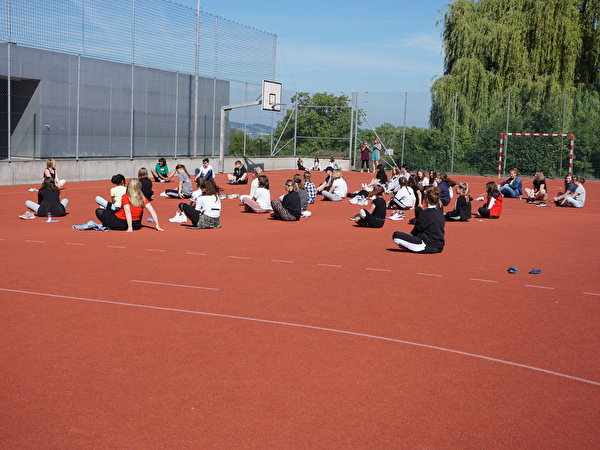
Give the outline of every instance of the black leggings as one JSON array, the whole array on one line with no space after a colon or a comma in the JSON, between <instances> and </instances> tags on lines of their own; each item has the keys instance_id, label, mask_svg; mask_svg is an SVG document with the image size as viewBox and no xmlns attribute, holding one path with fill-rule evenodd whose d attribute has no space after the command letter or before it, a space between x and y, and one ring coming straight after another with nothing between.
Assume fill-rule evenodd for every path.
<instances>
[{"instance_id":1,"label":"black leggings","mask_svg":"<svg viewBox=\"0 0 600 450\"><path fill-rule=\"evenodd\" d=\"M112 230L127 230L128 228L127 221L119 218L114 214L115 210L109 209L98 208L96 211L97 218L101 221L103 226L110 228ZM137 230L141 229L141 220L136 221L132 221L132 229Z\"/></svg>"}]
</instances>

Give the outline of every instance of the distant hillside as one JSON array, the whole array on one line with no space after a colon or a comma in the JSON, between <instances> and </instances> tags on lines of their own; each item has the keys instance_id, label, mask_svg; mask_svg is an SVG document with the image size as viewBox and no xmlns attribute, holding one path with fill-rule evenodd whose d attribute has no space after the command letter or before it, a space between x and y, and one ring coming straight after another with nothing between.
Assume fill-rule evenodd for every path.
<instances>
[{"instance_id":1,"label":"distant hillside","mask_svg":"<svg viewBox=\"0 0 600 450\"><path fill-rule=\"evenodd\" d=\"M272 133L271 127L266 125L257 123L247 124L244 127L244 124L239 122L229 122L229 129L231 130L235 129L247 132L249 136L256 137L267 135Z\"/></svg>"}]
</instances>

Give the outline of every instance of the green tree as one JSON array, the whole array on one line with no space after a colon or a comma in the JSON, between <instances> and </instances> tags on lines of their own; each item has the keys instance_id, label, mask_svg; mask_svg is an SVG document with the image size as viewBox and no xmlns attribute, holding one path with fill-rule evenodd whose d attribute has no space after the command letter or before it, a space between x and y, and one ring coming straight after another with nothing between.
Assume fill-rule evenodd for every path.
<instances>
[{"instance_id":1,"label":"green tree","mask_svg":"<svg viewBox=\"0 0 600 450\"><path fill-rule=\"evenodd\" d=\"M574 102L567 103L563 100L576 92L597 92L599 87L600 37L599 32L600 0L456 0L448 5L443 21L445 60L444 75L436 80L432 88L431 125L449 133L455 122L467 128L476 141L482 132L497 134L506 129L506 116L510 117L509 127L517 127L512 131L561 133L573 126ZM537 159L560 159L562 151L552 149L538 154ZM539 163L535 158L526 156L531 171ZM493 170L493 161L478 168L486 172ZM538 142L530 148L537 150L546 146ZM508 92L513 94L509 103Z\"/></svg>"},{"instance_id":2,"label":"green tree","mask_svg":"<svg viewBox=\"0 0 600 450\"><path fill-rule=\"evenodd\" d=\"M348 153L351 121L351 109L348 97L344 95L338 96L326 93L315 93L317 94L299 93L293 96L291 101L294 107L287 110L285 115L276 128L275 137L280 141L278 148L285 149L279 154L289 154L293 152L293 141L296 136L296 150L298 154L307 155L323 155L332 153L343 154Z\"/></svg>"}]
</instances>

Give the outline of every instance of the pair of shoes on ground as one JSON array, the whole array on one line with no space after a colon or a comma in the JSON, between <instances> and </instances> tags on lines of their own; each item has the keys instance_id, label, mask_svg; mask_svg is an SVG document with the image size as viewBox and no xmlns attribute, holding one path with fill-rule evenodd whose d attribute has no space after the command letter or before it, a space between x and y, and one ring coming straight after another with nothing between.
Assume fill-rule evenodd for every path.
<instances>
[{"instance_id":1,"label":"pair of shoes on ground","mask_svg":"<svg viewBox=\"0 0 600 450\"><path fill-rule=\"evenodd\" d=\"M397 220L397 221L406 219L405 218L405 214L404 211L396 211L388 218L392 220Z\"/></svg>"},{"instance_id":2,"label":"pair of shoes on ground","mask_svg":"<svg viewBox=\"0 0 600 450\"><path fill-rule=\"evenodd\" d=\"M360 206L367 206L368 204L368 202L366 198L360 195L358 195L350 200L350 203L353 204Z\"/></svg>"},{"instance_id":3,"label":"pair of shoes on ground","mask_svg":"<svg viewBox=\"0 0 600 450\"><path fill-rule=\"evenodd\" d=\"M25 220L34 219L36 218L36 215L33 213L29 211L26 211L25 213L19 216L20 218Z\"/></svg>"},{"instance_id":4,"label":"pair of shoes on ground","mask_svg":"<svg viewBox=\"0 0 600 450\"><path fill-rule=\"evenodd\" d=\"M510 274L515 274L518 272L518 268L514 267L509 267L506 271ZM540 269L535 269L533 267L531 271L529 271L529 274L538 274L542 273L542 270Z\"/></svg>"},{"instance_id":5,"label":"pair of shoes on ground","mask_svg":"<svg viewBox=\"0 0 600 450\"><path fill-rule=\"evenodd\" d=\"M188 220L186 215L182 212L177 212L175 216L174 217L169 219L170 222L177 223L186 223L187 221Z\"/></svg>"}]
</instances>

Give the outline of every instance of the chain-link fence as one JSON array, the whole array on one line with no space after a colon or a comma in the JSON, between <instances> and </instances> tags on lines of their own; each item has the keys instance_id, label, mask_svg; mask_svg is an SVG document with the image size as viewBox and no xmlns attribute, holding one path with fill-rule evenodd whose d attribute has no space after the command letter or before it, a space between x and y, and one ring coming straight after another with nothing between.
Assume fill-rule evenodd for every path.
<instances>
[{"instance_id":1,"label":"chain-link fence","mask_svg":"<svg viewBox=\"0 0 600 450\"><path fill-rule=\"evenodd\" d=\"M259 87L263 79L275 79L276 36L271 34L165 0L148 0L77 2L66 0L5 0L0 3L0 158L9 160L52 157L63 158L166 156L194 156L213 154L219 147L220 107L230 102L231 84L251 83Z\"/></svg>"},{"instance_id":2,"label":"chain-link fence","mask_svg":"<svg viewBox=\"0 0 600 450\"><path fill-rule=\"evenodd\" d=\"M376 137L390 155L381 158L389 164L406 164L412 169L422 168L464 173L495 174L498 168L499 152L499 138L501 133L526 133L571 134L575 135L573 173L598 178L600 174L600 135L597 131L597 125L600 121L600 95L596 93L548 93L542 98L532 98L531 93L484 94L487 102L481 102L482 93L453 93L433 95L427 92L329 94L336 100L343 99L343 104L351 113L344 117L329 112L329 118L337 123L320 126L314 125L323 121L322 115L305 120L314 108L304 105L294 105L290 99L293 93L285 92L287 110L282 111L271 131L275 136L251 135L252 126L246 129L247 140L243 141L230 139L230 151L237 154L319 156L332 154L339 157L349 157L356 167L358 157L357 150L364 139L372 143ZM569 169L570 137L539 137L509 136L503 143L502 171L516 166L523 174L532 174L540 170L553 177L562 177ZM264 139L273 141L277 144L272 152L269 145L255 145ZM337 102L329 107L339 108L341 103ZM328 110L320 104L319 111Z\"/></svg>"}]
</instances>

